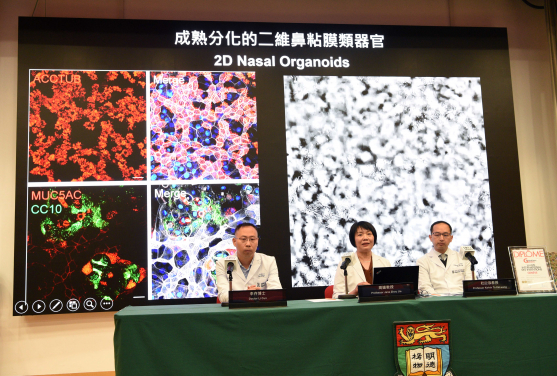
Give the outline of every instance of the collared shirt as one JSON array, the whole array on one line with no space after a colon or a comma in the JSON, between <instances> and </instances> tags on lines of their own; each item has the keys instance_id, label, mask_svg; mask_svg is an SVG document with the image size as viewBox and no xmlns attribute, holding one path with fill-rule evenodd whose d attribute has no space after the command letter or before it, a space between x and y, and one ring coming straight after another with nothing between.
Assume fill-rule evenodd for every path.
<instances>
[{"instance_id":1,"label":"collared shirt","mask_svg":"<svg viewBox=\"0 0 557 376\"><path fill-rule=\"evenodd\" d=\"M433 252L437 254L438 258L442 261L445 267L446 267L446 260L448 259L448 255L445 253L441 253L433 249Z\"/></svg>"},{"instance_id":2,"label":"collared shirt","mask_svg":"<svg viewBox=\"0 0 557 376\"><path fill-rule=\"evenodd\" d=\"M238 262L240 266L241 271L243 272L244 276L246 279L247 280L249 273L250 270L252 266L253 262L253 257L252 260L250 263L249 267L247 269L243 266L241 262Z\"/></svg>"}]
</instances>

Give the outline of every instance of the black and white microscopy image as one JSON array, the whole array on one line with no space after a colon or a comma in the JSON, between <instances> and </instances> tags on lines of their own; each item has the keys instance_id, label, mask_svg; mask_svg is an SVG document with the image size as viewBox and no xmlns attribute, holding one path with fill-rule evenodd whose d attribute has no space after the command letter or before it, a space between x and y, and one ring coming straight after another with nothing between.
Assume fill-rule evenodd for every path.
<instances>
[{"instance_id":1,"label":"black and white microscopy image","mask_svg":"<svg viewBox=\"0 0 557 376\"><path fill-rule=\"evenodd\" d=\"M442 219L452 224L454 239L449 247L457 252L462 245L472 245L479 263L476 267L477 278L496 278L495 254L480 79L467 77L378 77L284 76L292 276L292 287L331 285L341 253L355 251L348 239L349 227L357 221L368 221L377 228L378 238L372 252L389 259L393 266L415 265L418 258L431 250L432 245L428 237L431 223Z\"/></svg>"}]
</instances>

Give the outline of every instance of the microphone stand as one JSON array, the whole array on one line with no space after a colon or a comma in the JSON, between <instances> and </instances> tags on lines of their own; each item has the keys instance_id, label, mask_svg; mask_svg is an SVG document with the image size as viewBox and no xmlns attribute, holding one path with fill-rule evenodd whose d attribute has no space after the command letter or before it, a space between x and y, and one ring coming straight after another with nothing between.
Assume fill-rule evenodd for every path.
<instances>
[{"instance_id":1,"label":"microphone stand","mask_svg":"<svg viewBox=\"0 0 557 376\"><path fill-rule=\"evenodd\" d=\"M232 291L232 282L233 278L232 277L232 273L231 271L227 271L229 283L229 292ZM229 306L229 302L225 302L221 303L222 308L223 307Z\"/></svg>"},{"instance_id":2,"label":"microphone stand","mask_svg":"<svg viewBox=\"0 0 557 376\"><path fill-rule=\"evenodd\" d=\"M338 298L341 299L351 299L356 298L356 295L353 295L348 293L347 276L348 275L347 270L348 269L344 268L345 290L345 294L339 295Z\"/></svg>"}]
</instances>

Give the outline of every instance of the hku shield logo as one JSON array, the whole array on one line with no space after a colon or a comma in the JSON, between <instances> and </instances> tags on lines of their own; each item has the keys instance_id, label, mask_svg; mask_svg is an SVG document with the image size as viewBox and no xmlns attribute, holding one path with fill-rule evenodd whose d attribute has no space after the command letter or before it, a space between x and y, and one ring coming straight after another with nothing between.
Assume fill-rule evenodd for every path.
<instances>
[{"instance_id":1,"label":"hku shield logo","mask_svg":"<svg viewBox=\"0 0 557 376\"><path fill-rule=\"evenodd\" d=\"M405 322L394 322L394 333L395 345L394 347L395 363L397 370L396 376L455 376L450 367L450 320L443 320L439 321Z\"/></svg>"}]
</instances>

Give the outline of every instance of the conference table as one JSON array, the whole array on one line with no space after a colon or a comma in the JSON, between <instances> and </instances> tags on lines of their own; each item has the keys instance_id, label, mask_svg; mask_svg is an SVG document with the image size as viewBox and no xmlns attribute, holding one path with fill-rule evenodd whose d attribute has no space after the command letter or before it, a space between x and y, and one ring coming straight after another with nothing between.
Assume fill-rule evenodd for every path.
<instances>
[{"instance_id":1,"label":"conference table","mask_svg":"<svg viewBox=\"0 0 557 376\"><path fill-rule=\"evenodd\" d=\"M557 375L557 294L528 295L466 298L460 297L433 297L402 301L359 303L355 300L316 302L299 300L289 301L287 307L230 309L216 304L127 307L116 314L114 341L116 375L364 375L378 375L391 376L395 374L393 328L394 321L450 320L451 368L457 376L508 375Z\"/></svg>"}]
</instances>

